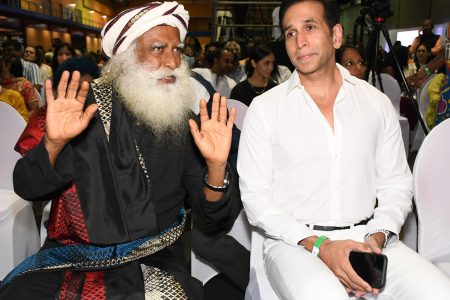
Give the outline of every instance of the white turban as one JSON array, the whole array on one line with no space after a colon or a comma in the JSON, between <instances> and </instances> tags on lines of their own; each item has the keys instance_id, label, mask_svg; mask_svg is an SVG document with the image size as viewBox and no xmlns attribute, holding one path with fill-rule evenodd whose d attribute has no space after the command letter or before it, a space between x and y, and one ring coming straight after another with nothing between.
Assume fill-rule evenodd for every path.
<instances>
[{"instance_id":1,"label":"white turban","mask_svg":"<svg viewBox=\"0 0 450 300\"><path fill-rule=\"evenodd\" d=\"M184 8L184 6L174 1L172 2L153 2L145 4L141 6L123 11L107 23L102 30L102 47L105 54L109 57L113 55L118 54L126 50L132 42L152 28L159 25L167 25L177 27L180 33L180 40L183 41L187 32L189 18L189 14Z\"/></svg>"}]
</instances>

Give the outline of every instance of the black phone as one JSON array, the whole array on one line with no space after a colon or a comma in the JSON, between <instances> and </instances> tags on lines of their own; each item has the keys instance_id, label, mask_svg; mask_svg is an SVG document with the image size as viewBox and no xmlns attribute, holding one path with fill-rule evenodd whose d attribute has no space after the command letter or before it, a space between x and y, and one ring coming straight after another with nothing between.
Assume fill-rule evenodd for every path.
<instances>
[{"instance_id":1,"label":"black phone","mask_svg":"<svg viewBox=\"0 0 450 300\"><path fill-rule=\"evenodd\" d=\"M351 264L356 273L364 280L373 288L381 289L385 286L387 266L388 260L386 256L382 254L369 253L356 251L351 251L349 258Z\"/></svg>"}]
</instances>

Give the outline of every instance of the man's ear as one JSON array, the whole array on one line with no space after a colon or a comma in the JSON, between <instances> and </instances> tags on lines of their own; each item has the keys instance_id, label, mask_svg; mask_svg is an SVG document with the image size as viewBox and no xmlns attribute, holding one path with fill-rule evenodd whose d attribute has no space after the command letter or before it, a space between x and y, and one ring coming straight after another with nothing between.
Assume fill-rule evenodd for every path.
<instances>
[{"instance_id":1,"label":"man's ear","mask_svg":"<svg viewBox=\"0 0 450 300\"><path fill-rule=\"evenodd\" d=\"M343 28L341 24L337 24L333 27L332 32L333 46L335 49L339 49L340 48L342 44L343 34Z\"/></svg>"}]
</instances>

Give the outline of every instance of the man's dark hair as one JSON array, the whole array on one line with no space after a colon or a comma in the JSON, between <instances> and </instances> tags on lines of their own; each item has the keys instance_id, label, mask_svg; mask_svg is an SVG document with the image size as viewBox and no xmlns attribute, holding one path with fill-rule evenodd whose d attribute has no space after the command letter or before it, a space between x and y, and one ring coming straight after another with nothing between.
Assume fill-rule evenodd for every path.
<instances>
[{"instance_id":1,"label":"man's dark hair","mask_svg":"<svg viewBox=\"0 0 450 300\"><path fill-rule=\"evenodd\" d=\"M353 46L355 45L351 45L345 44L347 45L343 45L338 49L336 51L336 62L340 63L340 64L344 63L342 61L343 54L344 54L346 50L350 49L354 49L355 50L363 57L362 53L361 52L358 48L359 47Z\"/></svg>"},{"instance_id":2,"label":"man's dark hair","mask_svg":"<svg viewBox=\"0 0 450 300\"><path fill-rule=\"evenodd\" d=\"M207 44L204 49L205 51L205 60L209 63L210 67L212 66L215 56L217 48L221 48L220 44L216 42L212 42L208 44ZM220 56L219 57L220 59Z\"/></svg>"},{"instance_id":3,"label":"man's dark hair","mask_svg":"<svg viewBox=\"0 0 450 300\"><path fill-rule=\"evenodd\" d=\"M3 47L6 51L9 48L13 49L15 51L22 51L22 47L19 41L14 39L9 39L3 42Z\"/></svg>"},{"instance_id":4,"label":"man's dark hair","mask_svg":"<svg viewBox=\"0 0 450 300\"><path fill-rule=\"evenodd\" d=\"M283 25L283 19L286 12L290 7L298 3L309 1L313 2L317 2L323 5L324 13L324 17L328 26L331 31L335 25L340 23L340 19L341 13L340 7L337 1L333 0L283 0L280 7L279 16L280 23L283 31L284 30Z\"/></svg>"},{"instance_id":5,"label":"man's dark hair","mask_svg":"<svg viewBox=\"0 0 450 300\"><path fill-rule=\"evenodd\" d=\"M98 67L96 63L90 58L86 56L79 57L73 57L65 61L59 65L56 71L53 76L53 87L57 87L60 80L63 72L67 70L70 72L70 76L68 80L70 82L71 77L74 71L79 71L81 76L88 74L92 76L95 79L100 76L100 72Z\"/></svg>"},{"instance_id":6,"label":"man's dark hair","mask_svg":"<svg viewBox=\"0 0 450 300\"><path fill-rule=\"evenodd\" d=\"M10 74L15 77L18 78L23 77L23 68L21 60L21 58L11 53L7 53L3 56L3 60L5 65L8 69Z\"/></svg>"}]
</instances>

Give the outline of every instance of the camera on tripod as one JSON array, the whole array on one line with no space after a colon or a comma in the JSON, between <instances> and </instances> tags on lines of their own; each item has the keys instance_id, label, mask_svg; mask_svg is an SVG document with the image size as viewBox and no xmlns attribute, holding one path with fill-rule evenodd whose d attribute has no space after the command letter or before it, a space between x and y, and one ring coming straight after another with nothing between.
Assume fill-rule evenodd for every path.
<instances>
[{"instance_id":1,"label":"camera on tripod","mask_svg":"<svg viewBox=\"0 0 450 300\"><path fill-rule=\"evenodd\" d=\"M385 19L393 15L393 11L390 10L390 0L362 0L361 3L361 15L366 15L370 16L373 20L380 18Z\"/></svg>"}]
</instances>

